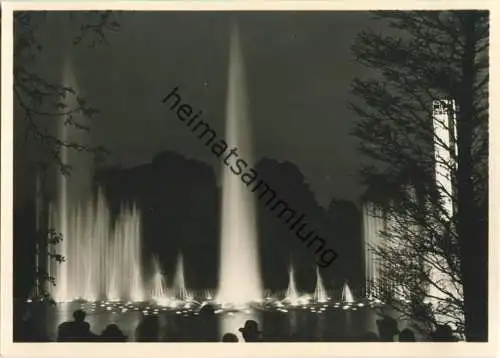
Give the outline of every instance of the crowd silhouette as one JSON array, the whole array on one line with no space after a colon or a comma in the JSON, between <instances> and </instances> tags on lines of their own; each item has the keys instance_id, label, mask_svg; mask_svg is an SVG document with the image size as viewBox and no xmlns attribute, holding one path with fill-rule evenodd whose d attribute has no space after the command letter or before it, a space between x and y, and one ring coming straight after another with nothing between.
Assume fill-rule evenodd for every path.
<instances>
[{"instance_id":1,"label":"crowd silhouette","mask_svg":"<svg viewBox=\"0 0 500 358\"><path fill-rule=\"evenodd\" d=\"M60 342L126 342L127 338L116 324L111 324L106 327L100 335L93 333L90 328L90 324L85 321L86 313L81 310L76 310L73 314L73 319L75 320L61 323L58 328L57 340Z\"/></svg>"},{"instance_id":2,"label":"crowd silhouette","mask_svg":"<svg viewBox=\"0 0 500 358\"><path fill-rule=\"evenodd\" d=\"M378 335L374 332L366 332L360 339L361 342L418 342L412 329L406 328L400 331L398 328L398 324L396 320L387 316L376 321L378 331ZM453 335L452 328L448 325L438 325L435 330L430 334L432 342L455 342L459 340Z\"/></svg>"},{"instance_id":3,"label":"crowd silhouette","mask_svg":"<svg viewBox=\"0 0 500 358\"><path fill-rule=\"evenodd\" d=\"M93 333L90 325L86 320L86 313L82 310L75 310L73 314L73 320L61 323L58 327L57 334L57 342L64 342L156 342L165 341L160 335L161 327L158 315L144 316L135 329L135 334L133 338L127 337L117 324L113 323L106 326L100 334ZM184 334L188 318L174 316L170 323L175 326L176 336L169 336L167 341L216 342L235 343L240 341L237 335L229 331L219 338L215 324L217 318L213 307L205 306L191 322L197 329L188 337ZM352 340L356 342L417 342L415 333L410 329L399 330L397 321L390 317L386 316L376 321L377 332L370 331ZM266 338L264 333L259 329L258 321L253 320L247 320L242 327L238 330L243 338L243 342L268 342L274 340ZM29 342L46 340L35 333L32 316L27 315L19 329L24 341ZM451 327L447 325L439 325L429 336L433 342L454 342L458 340L453 334ZM285 341L301 341L298 336L292 334Z\"/></svg>"},{"instance_id":4,"label":"crowd silhouette","mask_svg":"<svg viewBox=\"0 0 500 358\"><path fill-rule=\"evenodd\" d=\"M63 342L127 342L128 338L116 324L109 324L99 336L91 331L89 323L85 321L86 314L81 310L76 310L73 315L74 320L60 324L58 331L58 341ZM407 328L399 331L397 321L389 317L384 317L376 321L378 332L367 332L357 339L358 342L416 342L415 332ZM137 326L135 334L135 342L160 342L160 321L158 316L145 316ZM192 341L219 341L218 335L212 334L206 332L215 332L210 327L215 315L213 307L205 306L200 312L198 319L199 330ZM254 320L247 320L242 328L238 328L245 342L261 342L265 341L259 328L258 323ZM448 325L440 325L431 333L432 341L437 342L450 342L457 341ZM223 335L220 341L230 343L240 342L236 334L229 332ZM180 340L187 337L176 337Z\"/></svg>"}]
</instances>

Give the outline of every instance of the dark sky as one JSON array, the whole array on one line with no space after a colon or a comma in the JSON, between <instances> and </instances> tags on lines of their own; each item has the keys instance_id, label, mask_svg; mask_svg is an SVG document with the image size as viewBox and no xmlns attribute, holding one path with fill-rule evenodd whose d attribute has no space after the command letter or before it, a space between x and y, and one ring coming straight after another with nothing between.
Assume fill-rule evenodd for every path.
<instances>
[{"instance_id":1,"label":"dark sky","mask_svg":"<svg viewBox=\"0 0 500 358\"><path fill-rule=\"evenodd\" d=\"M78 88L89 101L103 112L92 123L92 135L94 143L103 143L113 153L109 163L130 166L150 161L155 154L163 150L174 150L185 155L219 165L212 154L160 101L173 87L178 86L186 101L196 108L202 109L206 121L223 133L227 78L229 26L231 18L235 18L239 25L247 71L250 112L256 156L292 161L299 167L322 204L327 204L332 196L356 200L361 190L357 173L361 158L356 151L356 139L348 135L357 118L347 108L350 84L354 76L368 76L371 70L360 67L353 59L349 49L355 36L360 30L375 25L367 12L252 12L248 13L182 12L128 12L120 16L121 30L108 36L109 44L90 49L69 45L70 29L67 13L49 14L39 33L45 47L39 66L49 77L61 78L63 61L71 61Z\"/></svg>"}]
</instances>

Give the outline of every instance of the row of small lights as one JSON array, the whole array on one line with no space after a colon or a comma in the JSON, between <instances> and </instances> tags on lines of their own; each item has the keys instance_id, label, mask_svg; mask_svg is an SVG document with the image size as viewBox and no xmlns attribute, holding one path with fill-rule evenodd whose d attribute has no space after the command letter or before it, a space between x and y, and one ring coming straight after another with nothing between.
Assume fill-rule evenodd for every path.
<instances>
[{"instance_id":1,"label":"row of small lights","mask_svg":"<svg viewBox=\"0 0 500 358\"><path fill-rule=\"evenodd\" d=\"M264 299L257 299L249 302L257 304L267 304L274 303L278 308L284 305L295 306L304 306L308 304L321 303L325 303L332 300L330 297L318 299L312 299L308 297L303 297L295 299L287 298L280 300L269 296ZM211 297L209 295L205 301L200 303L191 297L188 297L184 299L168 298L153 299L151 302L155 302L158 306L174 308L182 303L189 305L195 304L202 305L209 303L220 304ZM69 303L77 301L83 301L95 304L99 302L103 305L108 304L118 304L123 302L122 300L118 299L96 300L98 299L86 299L79 297L77 297L72 300L59 301L58 303ZM138 299L133 301L128 301L124 304L129 305L140 303L149 303L145 300ZM367 301L380 304L382 301L378 299L372 299L368 298ZM38 300L36 299L26 299L27 304ZM219 303L224 306L226 305L231 306L231 303ZM353 304L356 302L352 302L345 304L348 305ZM42 297L37 301L43 301ZM362 308L364 304L360 302ZM339 303L334 304L338 307Z\"/></svg>"},{"instance_id":2,"label":"row of small lights","mask_svg":"<svg viewBox=\"0 0 500 358\"><path fill-rule=\"evenodd\" d=\"M101 308L114 314L120 313L125 313L129 311L140 311L145 315L157 315L162 311L167 311L176 309L175 313L181 315L188 316L189 314L200 315L197 309L208 304L213 304L220 307L213 312L216 314L225 313L231 316L238 312L251 313L248 306L236 307L229 303L219 303L213 300L212 297L206 297L212 299L201 303L196 301L191 298L184 300L178 300L174 298L158 300L154 306L148 305L142 308L136 305L138 303L147 303L143 301L130 301L124 302L117 300L98 301L94 300L81 304L81 308L90 312L94 312ZM327 303L332 299L328 298L317 300L312 300L308 298L301 298L294 300L287 298L283 300L278 300L271 297L267 297L263 300L256 300L252 303L260 304L261 306L273 308L281 312L286 313L294 309L309 309L311 312L320 314L325 311L329 307L336 308L340 308L341 304L337 302L332 306ZM383 304L379 299L369 300L367 304L362 302L356 303L346 303L342 305L342 309L355 311L359 308L366 306L373 308L377 305Z\"/></svg>"}]
</instances>

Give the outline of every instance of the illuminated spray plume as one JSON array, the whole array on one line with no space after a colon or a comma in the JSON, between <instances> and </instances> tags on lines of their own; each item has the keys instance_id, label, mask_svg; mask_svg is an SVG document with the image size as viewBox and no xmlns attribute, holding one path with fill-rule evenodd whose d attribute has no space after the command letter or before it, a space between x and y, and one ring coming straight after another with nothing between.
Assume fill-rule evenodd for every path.
<instances>
[{"instance_id":1,"label":"illuminated spray plume","mask_svg":"<svg viewBox=\"0 0 500 358\"><path fill-rule=\"evenodd\" d=\"M74 207L67 215L61 216L66 218L65 231L57 228L61 221L59 214L60 208L51 207L51 217L53 221L53 227L62 232L65 244L65 251L66 262L59 264L53 264L57 284L53 293L56 301L68 301L79 298L89 300L96 300L105 298L112 300L129 299L135 301L143 301L146 297L143 286L140 252L140 241L141 219L138 210L134 207L129 208L123 207L120 215L113 224L107 203L100 192L95 201L89 200L83 208L78 206ZM61 277L66 279L60 287Z\"/></svg>"},{"instance_id":2,"label":"illuminated spray plume","mask_svg":"<svg viewBox=\"0 0 500 358\"><path fill-rule=\"evenodd\" d=\"M234 332L239 336L239 340L243 343L243 338L238 329L243 326L245 321L251 319L259 322L258 313L248 307L249 302L263 297L263 292L259 262L254 198L248 188L244 186L239 177L233 174L227 167L223 166L223 172L221 239L221 259L218 290L216 299L222 306L240 310L236 313L223 314L219 333ZM250 144L250 129L248 121L248 117L246 86L243 61L238 30L234 24L231 30L226 115L226 140L229 148L238 148L241 156L251 165L252 155Z\"/></svg>"},{"instance_id":3,"label":"illuminated spray plume","mask_svg":"<svg viewBox=\"0 0 500 358\"><path fill-rule=\"evenodd\" d=\"M77 299L96 300L106 298L113 300L125 298L133 300L145 300L143 284L140 243L141 231L141 215L135 206L123 206L117 219L113 222L108 205L103 194L99 191L94 199L91 188L91 181L93 169L89 153L75 151L61 146L61 161L72 168L70 176L59 174L58 181L57 200L49 205L49 226L62 234L63 241L57 246L57 252L64 256L66 261L62 263L49 262L49 271L56 279L56 286L51 287L51 294L57 302ZM64 116L59 123L58 134L60 140L69 143L73 142L82 143L88 142L86 132L66 123ZM74 89L75 93L80 93L69 60L64 68L63 85ZM75 109L78 105L75 96L67 96L65 110ZM75 114L72 120L85 125L85 117Z\"/></svg>"},{"instance_id":4,"label":"illuminated spray plume","mask_svg":"<svg viewBox=\"0 0 500 358\"><path fill-rule=\"evenodd\" d=\"M68 202L72 199L68 190L68 184L69 178L61 173L58 179L57 201L56 205L50 207L54 210L49 213L49 218L51 226L55 228L57 232L62 235L63 240L58 246L58 252L67 259L70 247L69 239L68 214L69 207ZM53 296L56 300L72 300L69 284L69 276L70 267L65 263L61 264L54 262L49 262L49 271L57 280L57 285L50 288ZM68 143L73 139L70 132L74 132L73 128L66 124L64 116L61 116L58 125L57 134L62 143ZM74 88L76 93L78 90L73 72L72 63L67 59L63 71L63 86ZM60 158L62 162L67 165L71 165L75 158L70 155L69 150L65 145L60 148ZM64 103L69 110L75 108L77 104L73 97L67 98ZM77 116L76 121L83 119L79 116Z\"/></svg>"},{"instance_id":5,"label":"illuminated spray plume","mask_svg":"<svg viewBox=\"0 0 500 358\"><path fill-rule=\"evenodd\" d=\"M456 156L458 154L456 116L457 107L455 101L451 99L441 99L433 101L433 118L434 140L435 172L436 182L443 206L444 212L441 218L446 221L450 219L453 215L455 210L453 200L455 193L453 186L452 174L457 165ZM439 299L449 299L443 290L454 296L455 299L459 300L463 297L461 285L453 282L452 278L448 276L445 272L452 272L449 268L448 264L444 258L433 255L428 255L427 260L430 265L430 278L439 288L432 285L428 296L432 296L429 300L433 305L439 305ZM436 319L440 322L447 322L447 316L436 315Z\"/></svg>"},{"instance_id":6,"label":"illuminated spray plume","mask_svg":"<svg viewBox=\"0 0 500 358\"><path fill-rule=\"evenodd\" d=\"M42 187L40 174L37 170L36 176L35 197L35 202L36 210L35 214L36 216L36 220L35 224L37 234L42 228L42 209L43 211ZM37 276L35 286L30 295L31 299L32 298L38 297L40 293L40 285L44 284ZM35 256L35 267L38 272L40 269L40 248L38 240L37 240L35 248L36 255Z\"/></svg>"},{"instance_id":7,"label":"illuminated spray plume","mask_svg":"<svg viewBox=\"0 0 500 358\"><path fill-rule=\"evenodd\" d=\"M316 281L316 285L313 297L315 301L320 302L326 302L328 299L327 293L323 283L323 281L319 272L319 269L317 265L316 267L316 276L317 280Z\"/></svg>"},{"instance_id":8,"label":"illuminated spray plume","mask_svg":"<svg viewBox=\"0 0 500 358\"><path fill-rule=\"evenodd\" d=\"M455 113L456 111L455 101L451 100L435 100L433 103L433 125L435 140L434 154L435 156L435 171L436 179L443 204L446 213L444 215L451 217L454 210L452 196L454 192L452 181L452 168L456 166L457 142L453 139L457 137Z\"/></svg>"},{"instance_id":9,"label":"illuminated spray plume","mask_svg":"<svg viewBox=\"0 0 500 358\"><path fill-rule=\"evenodd\" d=\"M344 303L351 304L354 302L354 298L350 288L347 283L345 283L342 290L342 302Z\"/></svg>"},{"instance_id":10,"label":"illuminated spray plume","mask_svg":"<svg viewBox=\"0 0 500 358\"><path fill-rule=\"evenodd\" d=\"M168 303L168 290L166 281L165 277L162 272L161 268L160 263L156 255L153 259L153 270L154 268L153 277L151 297L157 304L164 305Z\"/></svg>"},{"instance_id":11,"label":"illuminated spray plume","mask_svg":"<svg viewBox=\"0 0 500 358\"><path fill-rule=\"evenodd\" d=\"M178 257L176 269L176 274L174 282L174 286L176 298L182 300L186 300L191 299L191 298L186 288L185 282L184 271L184 267L183 258L182 254L179 254Z\"/></svg>"},{"instance_id":12,"label":"illuminated spray plume","mask_svg":"<svg viewBox=\"0 0 500 358\"><path fill-rule=\"evenodd\" d=\"M259 265L254 198L252 193L244 186L239 177L234 174L225 166L223 172L221 259L217 300L222 303L226 302L239 306L244 306L250 301L261 298L263 293ZM226 119L226 139L229 148L237 147L241 156L251 161L250 131L248 119L246 86L243 61L238 30L235 25L231 31Z\"/></svg>"},{"instance_id":13,"label":"illuminated spray plume","mask_svg":"<svg viewBox=\"0 0 500 358\"><path fill-rule=\"evenodd\" d=\"M289 284L286 293L285 301L290 304L293 305L298 305L299 303L299 295L296 286L293 267L294 266L290 265L289 272Z\"/></svg>"},{"instance_id":14,"label":"illuminated spray plume","mask_svg":"<svg viewBox=\"0 0 500 358\"><path fill-rule=\"evenodd\" d=\"M452 174L457 164L455 160L457 152L456 104L454 100L448 99L435 99L432 104L432 114L434 150L434 159L435 179L443 208L442 219L445 223L454 213L454 207L452 198L455 194L453 186ZM390 215L385 216L370 203L365 203L363 210L363 234L365 250L366 295L370 297L377 296L377 286L382 280L381 273L382 263L380 259L372 249L383 247L383 239L380 232L387 229L391 230L397 227L397 220ZM442 271L451 272L446 261L440 256L428 254L426 258L431 279L438 287L432 285L429 292L429 296L433 297L427 301L437 305L440 299L445 299L446 295L440 290L443 289L460 300L462 287L453 285L450 277ZM394 285L393 289L395 298L406 300L408 294L403 287ZM417 237L419 228L406 225L405 230L412 230ZM409 187L409 194L415 196L414 191ZM390 243L394 246L398 243ZM397 249L395 246L390 249Z\"/></svg>"},{"instance_id":15,"label":"illuminated spray plume","mask_svg":"<svg viewBox=\"0 0 500 358\"><path fill-rule=\"evenodd\" d=\"M371 203L363 203L363 235L365 259L365 294L367 298L372 298L378 296L378 292L377 287L380 282L382 266L380 259L376 253L376 248L380 247L383 241L381 232L385 227L385 223L381 212Z\"/></svg>"}]
</instances>

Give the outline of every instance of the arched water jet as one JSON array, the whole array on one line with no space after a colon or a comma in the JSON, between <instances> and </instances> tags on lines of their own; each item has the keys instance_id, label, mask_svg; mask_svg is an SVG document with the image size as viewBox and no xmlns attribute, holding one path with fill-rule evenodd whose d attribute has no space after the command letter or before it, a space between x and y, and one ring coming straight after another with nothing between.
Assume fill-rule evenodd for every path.
<instances>
[{"instance_id":1,"label":"arched water jet","mask_svg":"<svg viewBox=\"0 0 500 358\"><path fill-rule=\"evenodd\" d=\"M222 222L221 243L221 260L217 301L237 306L246 306L250 301L261 299L263 293L258 258L255 210L255 204L253 194L229 168L223 166ZM229 64L227 105L226 112L226 140L229 148L237 148L240 156L251 165L252 155L250 143L250 130L248 121L247 98L243 59L240 44L238 29L234 25L231 34Z\"/></svg>"}]
</instances>

